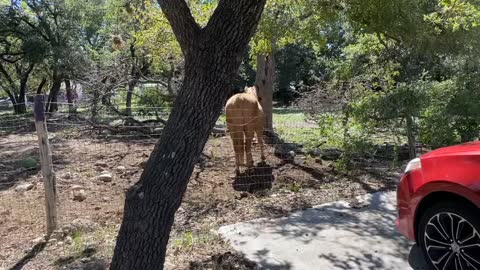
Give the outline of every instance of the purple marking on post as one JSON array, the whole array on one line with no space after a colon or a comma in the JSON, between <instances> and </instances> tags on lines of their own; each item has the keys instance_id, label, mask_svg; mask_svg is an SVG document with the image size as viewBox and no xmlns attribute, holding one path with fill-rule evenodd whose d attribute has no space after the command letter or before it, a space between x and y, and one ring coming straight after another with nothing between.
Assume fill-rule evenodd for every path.
<instances>
[{"instance_id":1,"label":"purple marking on post","mask_svg":"<svg viewBox=\"0 0 480 270\"><path fill-rule=\"evenodd\" d=\"M35 121L39 122L43 122L45 120L45 116L44 95L36 95L34 99L34 109Z\"/></svg>"}]
</instances>

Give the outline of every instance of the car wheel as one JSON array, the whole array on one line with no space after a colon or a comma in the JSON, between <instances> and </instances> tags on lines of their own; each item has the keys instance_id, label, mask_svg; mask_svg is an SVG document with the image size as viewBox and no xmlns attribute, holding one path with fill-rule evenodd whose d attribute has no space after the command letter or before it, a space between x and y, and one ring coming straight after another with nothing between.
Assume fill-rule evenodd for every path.
<instances>
[{"instance_id":1,"label":"car wheel","mask_svg":"<svg viewBox=\"0 0 480 270\"><path fill-rule=\"evenodd\" d=\"M436 204L426 210L420 218L418 230L418 242L422 250L425 259L432 269L444 270L455 269L480 269L480 218L478 209L468 207L463 203L455 203L450 201Z\"/></svg>"}]
</instances>

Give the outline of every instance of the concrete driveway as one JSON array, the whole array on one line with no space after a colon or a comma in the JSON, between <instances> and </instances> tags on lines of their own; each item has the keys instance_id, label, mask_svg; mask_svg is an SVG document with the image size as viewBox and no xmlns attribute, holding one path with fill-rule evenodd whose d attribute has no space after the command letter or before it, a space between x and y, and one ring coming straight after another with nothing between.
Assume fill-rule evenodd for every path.
<instances>
[{"instance_id":1,"label":"concrete driveway","mask_svg":"<svg viewBox=\"0 0 480 270\"><path fill-rule=\"evenodd\" d=\"M244 254L249 259L258 263L262 269L293 269L297 270L324 269L427 269L418 249L409 241L397 232L394 223L396 215L396 196L394 192L369 194L358 198L359 204L364 206L352 208L348 202L341 201L322 205L292 214L286 217L277 219L262 219L221 227L219 232L235 249Z\"/></svg>"}]
</instances>

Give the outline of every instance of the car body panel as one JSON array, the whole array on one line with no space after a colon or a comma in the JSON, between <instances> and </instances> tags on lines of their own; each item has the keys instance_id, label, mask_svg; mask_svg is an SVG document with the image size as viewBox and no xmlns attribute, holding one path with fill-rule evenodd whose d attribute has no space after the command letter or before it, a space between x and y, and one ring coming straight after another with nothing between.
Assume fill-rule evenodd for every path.
<instances>
[{"instance_id":1,"label":"car body panel","mask_svg":"<svg viewBox=\"0 0 480 270\"><path fill-rule=\"evenodd\" d=\"M411 240L415 240L415 219L418 207L423 199L436 192L447 192L455 194L468 200L480 208L480 141L448 147L442 148L430 152L420 157L422 168L409 172L403 174L397 189L397 202L398 214L396 222L396 226L400 232Z\"/></svg>"}]
</instances>

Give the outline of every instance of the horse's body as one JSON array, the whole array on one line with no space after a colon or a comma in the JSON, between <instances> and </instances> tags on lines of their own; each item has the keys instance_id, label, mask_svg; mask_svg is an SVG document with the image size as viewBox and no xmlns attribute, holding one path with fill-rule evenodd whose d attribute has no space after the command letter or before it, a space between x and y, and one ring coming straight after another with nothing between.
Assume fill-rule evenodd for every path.
<instances>
[{"instance_id":1,"label":"horse's body","mask_svg":"<svg viewBox=\"0 0 480 270\"><path fill-rule=\"evenodd\" d=\"M265 160L263 140L264 118L264 113L258 97L256 87L251 87L246 89L246 93L240 93L233 96L228 100L225 107L227 127L229 131L234 147L236 167L236 171L238 174L240 170L240 166L245 166L245 154L246 156L246 167L254 167L252 153L252 143L255 132L261 151L261 158L263 162Z\"/></svg>"}]
</instances>

